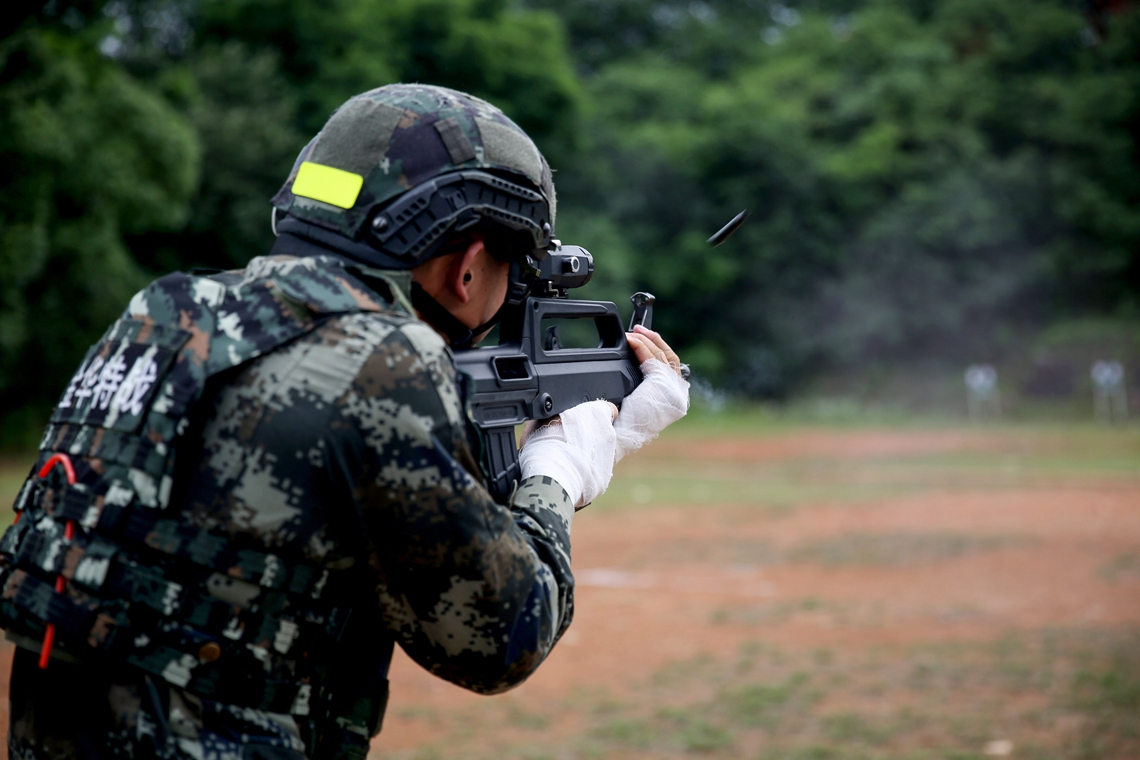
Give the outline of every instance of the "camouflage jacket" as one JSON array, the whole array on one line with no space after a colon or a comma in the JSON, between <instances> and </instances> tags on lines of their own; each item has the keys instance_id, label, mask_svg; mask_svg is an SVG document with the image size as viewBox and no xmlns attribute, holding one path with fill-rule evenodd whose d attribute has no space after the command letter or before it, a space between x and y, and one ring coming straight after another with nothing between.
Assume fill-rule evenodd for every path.
<instances>
[{"instance_id":1,"label":"camouflage jacket","mask_svg":"<svg viewBox=\"0 0 1140 760\"><path fill-rule=\"evenodd\" d=\"M299 716L227 704L223 694L203 695L127 666L53 661L47 672L28 665L29 651L17 654L9 743L11 757L78 756L97 745L97 755L221 758L250 756L297 757L305 753L364 757L369 734L378 731L386 695L386 669L393 641L433 674L480 693L497 693L520 683L539 665L571 620L573 588L569 552L570 503L561 486L545 477L521 482L508 507L494 502L485 491L473 447L479 444L468 421L450 350L430 327L414 318L392 276L374 280L331 256L316 256L316 267L350 280L372 307L323 319L304 334L221 375L191 415L179 448L169 507L183 524L278 559L286 570L297 564L333 571L336 587L328 592L352 607L353 623L329 653L332 684ZM222 283L265 279L313 262L279 255L254 259L245 272L229 273ZM60 688L82 701L90 720L61 720ZM297 667L268 647L258 653L267 671ZM337 700L362 679L376 694ZM240 584L229 591L209 590L214 596L242 595ZM241 336L242 324L233 321L225 333Z\"/></svg>"}]
</instances>

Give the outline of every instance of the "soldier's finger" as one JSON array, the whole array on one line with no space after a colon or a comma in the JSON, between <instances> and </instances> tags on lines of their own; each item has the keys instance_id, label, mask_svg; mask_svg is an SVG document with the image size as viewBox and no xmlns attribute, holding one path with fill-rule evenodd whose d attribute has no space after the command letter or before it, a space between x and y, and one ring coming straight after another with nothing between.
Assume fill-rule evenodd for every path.
<instances>
[{"instance_id":1,"label":"soldier's finger","mask_svg":"<svg viewBox=\"0 0 1140 760\"><path fill-rule=\"evenodd\" d=\"M640 364L654 357L654 352L656 348L647 337L638 333L627 333L627 341L633 350L638 363Z\"/></svg>"},{"instance_id":2,"label":"soldier's finger","mask_svg":"<svg viewBox=\"0 0 1140 760\"><path fill-rule=\"evenodd\" d=\"M681 374L681 363L677 354L670 349L666 350L661 348L646 335L639 333L628 333L627 338L635 353L638 363L642 364L650 358L654 358L669 366L677 373Z\"/></svg>"},{"instance_id":3,"label":"soldier's finger","mask_svg":"<svg viewBox=\"0 0 1140 760\"><path fill-rule=\"evenodd\" d=\"M664 352L666 356L668 356L675 360L677 356L660 334L641 325L635 325L634 331L645 336L660 350Z\"/></svg>"},{"instance_id":4,"label":"soldier's finger","mask_svg":"<svg viewBox=\"0 0 1140 760\"><path fill-rule=\"evenodd\" d=\"M681 370L681 362L679 357L657 332L649 330L639 325L634 327L638 333L649 339L653 344L655 348L654 353L660 360L667 364L680 374Z\"/></svg>"}]
</instances>

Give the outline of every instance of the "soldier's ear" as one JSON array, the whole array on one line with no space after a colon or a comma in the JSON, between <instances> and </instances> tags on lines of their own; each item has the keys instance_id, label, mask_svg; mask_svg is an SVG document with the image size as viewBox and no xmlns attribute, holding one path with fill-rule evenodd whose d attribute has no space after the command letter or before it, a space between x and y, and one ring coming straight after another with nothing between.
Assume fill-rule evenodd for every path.
<instances>
[{"instance_id":1,"label":"soldier's ear","mask_svg":"<svg viewBox=\"0 0 1140 760\"><path fill-rule=\"evenodd\" d=\"M467 303L471 298L469 289L476 276L475 263L479 255L486 249L482 240L476 240L469 245L466 250L456 255L448 273L448 287L456 298L462 303Z\"/></svg>"}]
</instances>

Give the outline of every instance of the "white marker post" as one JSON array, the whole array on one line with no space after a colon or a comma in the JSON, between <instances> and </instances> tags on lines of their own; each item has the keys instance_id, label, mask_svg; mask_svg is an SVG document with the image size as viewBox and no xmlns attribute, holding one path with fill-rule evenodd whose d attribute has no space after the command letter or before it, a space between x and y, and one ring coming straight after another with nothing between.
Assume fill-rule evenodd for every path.
<instances>
[{"instance_id":1,"label":"white marker post","mask_svg":"<svg viewBox=\"0 0 1140 760\"><path fill-rule=\"evenodd\" d=\"M1000 393L997 386L997 371L990 365L972 365L966 369L964 378L967 389L967 395L969 416L972 421L981 421L1000 418L1001 411L1000 398Z\"/></svg>"},{"instance_id":2,"label":"white marker post","mask_svg":"<svg viewBox=\"0 0 1140 760\"><path fill-rule=\"evenodd\" d=\"M1114 361L1097 361L1091 366L1090 374L1093 383L1094 401L1094 414L1099 421L1105 424L1111 424L1116 421L1125 422L1128 418L1128 404L1124 369L1120 362Z\"/></svg>"}]
</instances>

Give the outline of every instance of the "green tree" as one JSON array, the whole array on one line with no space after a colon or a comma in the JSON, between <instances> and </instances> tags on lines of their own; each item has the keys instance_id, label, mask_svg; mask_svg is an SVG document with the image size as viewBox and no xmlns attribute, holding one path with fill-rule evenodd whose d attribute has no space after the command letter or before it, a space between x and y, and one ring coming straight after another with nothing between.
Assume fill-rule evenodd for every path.
<instances>
[{"instance_id":1,"label":"green tree","mask_svg":"<svg viewBox=\"0 0 1140 760\"><path fill-rule=\"evenodd\" d=\"M395 81L428 81L470 91L493 100L536 136L552 160L571 155L580 93L556 16L518 9L504 0L340 0L319 4L282 0L123 0L58 0L47 5L21 6L8 21L16 31L0 42L0 167L0 381L5 432L35 430L87 347L148 277L190 266L238 267L271 246L268 201L287 175L296 154L337 105L357 92Z\"/></svg>"},{"instance_id":2,"label":"green tree","mask_svg":"<svg viewBox=\"0 0 1140 760\"><path fill-rule=\"evenodd\" d=\"M425 81L463 89L494 101L533 135L557 171L561 237L595 252L598 275L583 295L621 300L635 287L660 296L657 322L704 374L753 395L779 395L813 373L941 353L959 358L1002 350L1003 336L1025 334L1064 314L1134 313L1140 306L1140 9L1091 12L1067 0L425 0L57 0L15 7L0 47L0 359L1 414L48 407L84 349L145 277L192 265L237 266L270 247L269 202L299 149L342 100L391 81ZM753 215L739 233L714 251L703 240L743 207Z\"/></svg>"},{"instance_id":3,"label":"green tree","mask_svg":"<svg viewBox=\"0 0 1140 760\"><path fill-rule=\"evenodd\" d=\"M36 415L35 404L50 404L86 348L118 313L145 276L124 243L124 236L176 227L185 222L188 199L197 181L198 146L192 127L161 98L142 87L78 38L32 27L0 41L0 224L0 390L5 397L4 414ZM8 435L22 428L10 420L2 425Z\"/></svg>"},{"instance_id":4,"label":"green tree","mask_svg":"<svg viewBox=\"0 0 1140 760\"><path fill-rule=\"evenodd\" d=\"M493 101L534 137L545 151L556 151L572 141L579 91L559 21L551 13L517 9L506 0L334 0L318 4L297 0L204 0L194 23L201 41L242 41L252 48L277 51L285 74L299 94L301 131L314 134L338 105L358 92L395 81L418 81L453 87Z\"/></svg>"},{"instance_id":5,"label":"green tree","mask_svg":"<svg viewBox=\"0 0 1140 760\"><path fill-rule=\"evenodd\" d=\"M243 266L251 257L267 252L272 244L269 200L288 174L297 153L310 137L298 128L297 95L280 71L280 56L275 50L253 51L240 42L206 43L157 73L155 85L192 125L202 146L201 181L191 201L189 217L182 227L131 237L128 242L137 260L154 274L194 266L233 268Z\"/></svg>"},{"instance_id":6,"label":"green tree","mask_svg":"<svg viewBox=\"0 0 1140 760\"><path fill-rule=\"evenodd\" d=\"M556 17L549 14L514 10L505 2L458 0L341 0L319 4L282 0L206 1L190 4L137 1L109 6L117 20L109 34L118 59L130 70L167 96L195 127L203 148L202 180L186 227L163 234L149 234L129 241L137 259L156 272L191 266L239 266L271 246L268 200L283 182L297 153L338 105L358 92L395 81L425 81L466 90L494 101L536 136L552 160L570 151L579 94Z\"/></svg>"}]
</instances>

